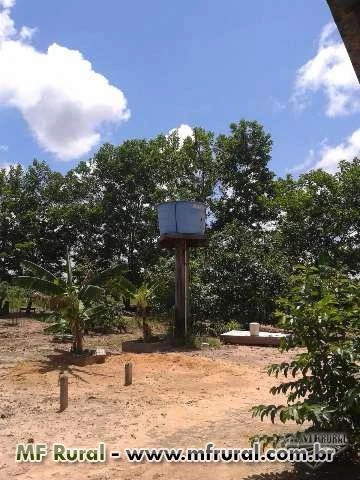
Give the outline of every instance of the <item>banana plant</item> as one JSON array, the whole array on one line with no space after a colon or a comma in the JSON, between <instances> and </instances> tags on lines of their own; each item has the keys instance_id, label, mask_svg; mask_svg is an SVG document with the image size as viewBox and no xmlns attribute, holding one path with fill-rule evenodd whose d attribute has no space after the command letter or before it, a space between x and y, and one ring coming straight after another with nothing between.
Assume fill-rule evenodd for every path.
<instances>
[{"instance_id":1,"label":"banana plant","mask_svg":"<svg viewBox=\"0 0 360 480\"><path fill-rule=\"evenodd\" d=\"M142 316L142 322L143 338L145 342L149 340L152 335L150 326L147 321L147 310L150 304L153 292L152 288L150 288L147 284L143 284L133 292L132 298L132 302L136 305L136 314L138 319Z\"/></svg>"},{"instance_id":2,"label":"banana plant","mask_svg":"<svg viewBox=\"0 0 360 480\"><path fill-rule=\"evenodd\" d=\"M70 325L74 337L72 351L79 354L83 352L84 325L92 310L95 303L105 296L107 282L113 278L118 278L124 291L130 290L133 286L124 278L125 267L121 265L117 265L93 276L92 283L80 285L75 282L73 276L71 262L71 257L68 248L66 258L66 274L65 278L57 277L43 267L36 264L30 261L24 261L23 266L34 274L34 276L20 276L14 277L12 283L25 288L31 289L32 292L41 294L51 299L52 303Z\"/></svg>"}]
</instances>

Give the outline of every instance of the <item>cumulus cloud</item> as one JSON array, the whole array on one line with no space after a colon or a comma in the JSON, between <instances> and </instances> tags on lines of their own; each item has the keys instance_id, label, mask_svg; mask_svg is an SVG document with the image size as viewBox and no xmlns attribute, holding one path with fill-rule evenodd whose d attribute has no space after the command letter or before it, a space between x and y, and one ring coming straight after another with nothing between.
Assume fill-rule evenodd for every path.
<instances>
[{"instance_id":1,"label":"cumulus cloud","mask_svg":"<svg viewBox=\"0 0 360 480\"><path fill-rule=\"evenodd\" d=\"M356 157L360 158L360 128L352 133L345 141L337 145L329 145L328 139L324 139L315 149L311 149L306 159L298 165L296 165L289 170L290 173L300 173L315 169L322 169L330 173L335 173L338 169L339 162L343 160L351 161Z\"/></svg>"},{"instance_id":2,"label":"cumulus cloud","mask_svg":"<svg viewBox=\"0 0 360 480\"><path fill-rule=\"evenodd\" d=\"M300 163L295 165L288 170L289 173L299 173L303 172L311 167L314 163L316 158L315 155L315 151L314 149L310 149L308 154L304 161Z\"/></svg>"},{"instance_id":3,"label":"cumulus cloud","mask_svg":"<svg viewBox=\"0 0 360 480\"><path fill-rule=\"evenodd\" d=\"M349 114L360 111L360 87L352 65L343 42L335 35L336 27L334 23L329 23L323 29L321 33L317 52L315 56L298 69L292 101L298 110L303 110L310 102L312 93L323 92L327 99L326 114L330 117Z\"/></svg>"},{"instance_id":4,"label":"cumulus cloud","mask_svg":"<svg viewBox=\"0 0 360 480\"><path fill-rule=\"evenodd\" d=\"M27 26L22 26L21 31L20 29L19 35L22 40L31 40L31 39L36 32L37 31L37 27L31 28Z\"/></svg>"},{"instance_id":5,"label":"cumulus cloud","mask_svg":"<svg viewBox=\"0 0 360 480\"><path fill-rule=\"evenodd\" d=\"M4 40L13 36L16 34L16 30L14 25L14 21L13 21L10 16L10 12L9 8L1 9L3 4L0 1L0 42L4 41Z\"/></svg>"},{"instance_id":6,"label":"cumulus cloud","mask_svg":"<svg viewBox=\"0 0 360 480\"><path fill-rule=\"evenodd\" d=\"M3 7L4 9L8 9L12 8L15 4L15 1L17 0L0 0L0 7Z\"/></svg>"},{"instance_id":7,"label":"cumulus cloud","mask_svg":"<svg viewBox=\"0 0 360 480\"><path fill-rule=\"evenodd\" d=\"M168 135L172 135L172 134L176 133L179 139L180 145L182 145L185 139L188 137L194 138L194 133L193 128L186 124L181 124L179 127L169 130Z\"/></svg>"},{"instance_id":8,"label":"cumulus cloud","mask_svg":"<svg viewBox=\"0 0 360 480\"><path fill-rule=\"evenodd\" d=\"M338 145L334 146L325 145L322 149L320 153L320 158L315 164L313 168L321 168L329 172L333 173L337 170L339 162L342 160L352 160L356 157L360 157L360 128L352 133L346 140L346 141Z\"/></svg>"},{"instance_id":9,"label":"cumulus cloud","mask_svg":"<svg viewBox=\"0 0 360 480\"><path fill-rule=\"evenodd\" d=\"M74 159L88 153L100 140L100 127L107 123L118 123L127 120L130 116L125 96L120 89L110 84L104 76L94 71L92 65L79 51L67 48L55 43L49 46L46 52L41 52L28 43L36 30L25 26L18 33L10 16L10 9L14 4L14 0L0 0L0 38L0 104L14 107L20 111L40 146L62 160Z\"/></svg>"}]
</instances>

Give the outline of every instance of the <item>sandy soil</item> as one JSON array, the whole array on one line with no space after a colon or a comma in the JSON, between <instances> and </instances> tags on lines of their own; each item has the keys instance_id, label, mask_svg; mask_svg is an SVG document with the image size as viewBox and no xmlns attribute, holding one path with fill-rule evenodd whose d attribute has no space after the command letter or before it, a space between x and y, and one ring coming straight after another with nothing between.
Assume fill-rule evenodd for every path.
<instances>
[{"instance_id":1,"label":"sandy soil","mask_svg":"<svg viewBox=\"0 0 360 480\"><path fill-rule=\"evenodd\" d=\"M48 459L42 464L15 464L15 445L30 440L47 443L50 448L53 442L63 443L70 447L96 447L99 442L105 442L109 450L130 447L201 447L211 440L218 447L246 447L250 436L256 433L292 431L294 426L272 425L269 421L263 422L251 418L249 411L252 405L262 403L273 403L274 399L268 392L275 381L266 375L264 369L268 363L286 359L285 354L280 358L277 349L253 347L225 347L220 349L195 352L138 355L124 354L110 356L105 364L82 367L66 364L64 357L42 332L44 324L26 319L21 326L0 326L0 479L48 479L133 480L137 479L150 480L172 479L177 480L233 479L260 480L299 480L307 478L333 478L360 479L360 473L356 467L332 469L332 474L323 472L314 477L301 471L295 471L290 464L132 464L123 459L114 461L110 459L104 464L57 464ZM69 374L69 408L62 413L58 412L58 374L64 367ZM123 387L124 364L128 361L133 363L133 386Z\"/></svg>"}]
</instances>

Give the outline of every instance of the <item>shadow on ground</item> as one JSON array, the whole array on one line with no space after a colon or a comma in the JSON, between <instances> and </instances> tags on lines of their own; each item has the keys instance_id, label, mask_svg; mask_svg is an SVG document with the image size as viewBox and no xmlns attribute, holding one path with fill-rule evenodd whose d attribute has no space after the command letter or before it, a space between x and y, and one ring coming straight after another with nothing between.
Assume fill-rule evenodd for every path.
<instances>
[{"instance_id":1,"label":"shadow on ground","mask_svg":"<svg viewBox=\"0 0 360 480\"><path fill-rule=\"evenodd\" d=\"M76 357L70 352L59 349L55 349L53 353L47 355L45 359L39 362L39 367L37 371L41 374L45 374L53 371L64 372L86 383L90 383L81 374L104 377L112 377L112 375L108 375L90 370L85 367L88 366L83 364L83 360Z\"/></svg>"}]
</instances>

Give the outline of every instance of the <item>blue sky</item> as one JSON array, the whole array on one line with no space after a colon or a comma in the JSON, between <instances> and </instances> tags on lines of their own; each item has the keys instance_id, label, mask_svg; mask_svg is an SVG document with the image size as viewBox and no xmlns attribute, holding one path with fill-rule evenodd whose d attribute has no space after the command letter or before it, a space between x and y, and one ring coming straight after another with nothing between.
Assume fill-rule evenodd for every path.
<instances>
[{"instance_id":1,"label":"blue sky","mask_svg":"<svg viewBox=\"0 0 360 480\"><path fill-rule=\"evenodd\" d=\"M176 3L163 0L106 0L99 2L84 0L0 0L1 15L7 20L7 31L0 32L0 42L6 46L0 50L0 166L16 163L27 165L35 158L46 160L52 167L64 172L82 159L88 159L100 143L107 141L117 144L128 138L150 137L181 125L200 126L218 133L227 131L229 123L243 118L259 120L274 140L272 168L279 176L290 170L297 174L316 165L333 172L340 157L352 157L360 151L360 89L339 36L332 26L332 18L325 0L257 0L185 0ZM37 31L20 30L25 25ZM92 63L87 68L84 59ZM103 76L101 82L95 72Z\"/></svg>"}]
</instances>

